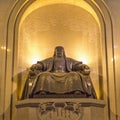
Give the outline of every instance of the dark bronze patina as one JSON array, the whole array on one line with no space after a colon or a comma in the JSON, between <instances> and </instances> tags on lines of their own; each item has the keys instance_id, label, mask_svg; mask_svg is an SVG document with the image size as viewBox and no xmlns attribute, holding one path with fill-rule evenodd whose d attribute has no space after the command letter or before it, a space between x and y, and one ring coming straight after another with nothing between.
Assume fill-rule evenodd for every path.
<instances>
[{"instance_id":1,"label":"dark bronze patina","mask_svg":"<svg viewBox=\"0 0 120 120\"><path fill-rule=\"evenodd\" d=\"M66 57L65 54L64 48L61 46L57 46L55 49L53 57L45 59L46 60L40 61L39 61L30 68L30 70L25 86L22 97L22 99L29 98L34 98L44 96L48 96L52 95L59 96L69 95L82 97L87 98L91 97L92 98L96 98L95 90L94 90L89 74L90 76L90 68L86 65L79 61L77 61L71 58ZM30 81L32 81L32 86L30 90L30 92L28 92L29 86Z\"/></svg>"}]
</instances>

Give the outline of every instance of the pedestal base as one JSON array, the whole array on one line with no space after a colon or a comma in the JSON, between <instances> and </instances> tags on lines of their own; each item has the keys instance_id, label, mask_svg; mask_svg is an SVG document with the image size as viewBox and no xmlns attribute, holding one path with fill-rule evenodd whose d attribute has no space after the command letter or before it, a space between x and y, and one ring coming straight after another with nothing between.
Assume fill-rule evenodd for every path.
<instances>
[{"instance_id":1,"label":"pedestal base","mask_svg":"<svg viewBox=\"0 0 120 120\"><path fill-rule=\"evenodd\" d=\"M17 120L104 120L104 108L105 104L103 100L90 99L80 98L59 98L61 99L55 98L57 99L49 98L42 98L40 99L28 99L19 101L16 106L17 110Z\"/></svg>"}]
</instances>

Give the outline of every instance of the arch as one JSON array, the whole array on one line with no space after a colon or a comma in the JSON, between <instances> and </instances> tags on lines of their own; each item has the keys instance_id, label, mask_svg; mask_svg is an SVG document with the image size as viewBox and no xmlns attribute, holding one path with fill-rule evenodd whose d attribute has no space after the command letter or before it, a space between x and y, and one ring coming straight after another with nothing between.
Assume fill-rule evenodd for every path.
<instances>
[{"instance_id":1,"label":"arch","mask_svg":"<svg viewBox=\"0 0 120 120\"><path fill-rule=\"evenodd\" d=\"M65 0L67 1L61 0L57 0L59 1L53 0L49 0L53 2L46 1L46 3L41 0L42 1L37 0L36 2L38 2L43 5L59 3L65 3L65 2L70 4L77 5L79 4L80 7L83 7L83 4L87 4L91 9L93 11L89 14L92 14L101 27L101 39L103 52L102 53L104 57L103 62L104 67L103 68L103 73L104 81L103 81L99 84L103 84L103 82L105 83L103 92L104 91L105 92L104 97L104 98L107 102L107 109L112 109L113 111L111 112L116 113L116 105L115 100L116 102L116 96L113 100L113 96L115 96L115 92L113 94L110 90L110 88L111 84L115 90L115 68L114 59L111 63L111 58L114 58L114 54L113 47L114 43L113 42L112 27L112 23L109 11L103 1L95 0L97 1L89 0L83 1L81 2L80 0L76 0L76 2L73 0ZM10 84L10 86L13 91L11 91L11 94L7 95L10 96L7 98L11 98L11 95L16 88L16 84L12 84L14 83L10 79L17 75L16 71L17 71L15 66L17 65L17 42L19 25L22 17L24 13L27 14L27 11L29 15L29 11L30 12L28 8L33 4L39 5L33 0L29 1L24 0L20 1L18 1L20 0L16 1L11 10L11 12L9 15L7 27L7 37L6 48L11 49L11 52L6 51L6 59L7 57L6 66L6 84ZM107 115L110 119L111 116L111 113L107 113L109 114ZM9 71L9 67L10 68L12 69L10 73ZM8 105L9 104L12 102L8 101ZM37 8L36 6L33 10ZM110 98L111 98L111 100L107 99ZM112 68L112 72L110 71ZM87 6L86 8L83 9L87 9Z\"/></svg>"}]
</instances>

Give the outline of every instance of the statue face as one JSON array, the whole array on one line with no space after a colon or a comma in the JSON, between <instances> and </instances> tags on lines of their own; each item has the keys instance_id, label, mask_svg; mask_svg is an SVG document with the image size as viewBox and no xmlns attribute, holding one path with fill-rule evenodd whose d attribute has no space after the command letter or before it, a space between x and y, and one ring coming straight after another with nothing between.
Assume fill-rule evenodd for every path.
<instances>
[{"instance_id":1,"label":"statue face","mask_svg":"<svg viewBox=\"0 0 120 120\"><path fill-rule=\"evenodd\" d=\"M55 52L55 56L58 57L63 57L64 55L64 51L63 47L56 47Z\"/></svg>"}]
</instances>

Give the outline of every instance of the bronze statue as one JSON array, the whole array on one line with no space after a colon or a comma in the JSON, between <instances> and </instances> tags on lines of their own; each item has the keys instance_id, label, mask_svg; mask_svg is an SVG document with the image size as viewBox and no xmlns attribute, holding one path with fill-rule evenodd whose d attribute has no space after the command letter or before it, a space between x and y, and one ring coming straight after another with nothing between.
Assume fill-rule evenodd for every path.
<instances>
[{"instance_id":1,"label":"bronze statue","mask_svg":"<svg viewBox=\"0 0 120 120\"><path fill-rule=\"evenodd\" d=\"M55 49L53 57L49 58L46 59L42 61L38 61L37 64L32 65L31 69L30 67L30 72L27 79L25 87L23 92L22 99L29 98L29 97L32 98L39 97L43 95L49 95L53 94L57 96L58 95L67 95L71 94L80 96L87 98L87 97L96 98L95 90L94 90L89 74L90 74L90 70L88 66L79 61L77 61L71 58L66 57L65 54L64 48L61 46L57 46ZM31 88L29 93L28 91L28 85L30 80L32 80L32 86Z\"/></svg>"}]
</instances>

